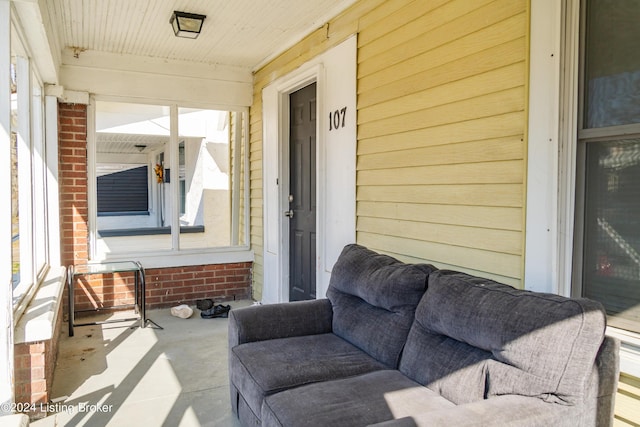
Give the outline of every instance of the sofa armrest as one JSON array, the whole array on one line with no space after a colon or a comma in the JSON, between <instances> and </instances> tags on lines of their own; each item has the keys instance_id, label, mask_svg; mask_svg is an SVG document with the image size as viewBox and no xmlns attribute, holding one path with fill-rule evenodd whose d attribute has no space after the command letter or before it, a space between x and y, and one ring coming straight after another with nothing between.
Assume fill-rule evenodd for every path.
<instances>
[{"instance_id":1,"label":"sofa armrest","mask_svg":"<svg viewBox=\"0 0 640 427\"><path fill-rule=\"evenodd\" d=\"M258 305L231 310L229 317L229 350L237 345L250 342L281 338L327 333L332 331L332 308L328 299L320 299L318 300L302 301L263 305Z\"/></svg>"},{"instance_id":2,"label":"sofa armrest","mask_svg":"<svg viewBox=\"0 0 640 427\"><path fill-rule=\"evenodd\" d=\"M505 395L467 404L457 406L449 409L445 409L423 413L375 424L374 427L421 427L478 426L523 427L572 426L579 425L579 409L574 406L567 406L551 403L547 403L538 398L513 395Z\"/></svg>"}]
</instances>

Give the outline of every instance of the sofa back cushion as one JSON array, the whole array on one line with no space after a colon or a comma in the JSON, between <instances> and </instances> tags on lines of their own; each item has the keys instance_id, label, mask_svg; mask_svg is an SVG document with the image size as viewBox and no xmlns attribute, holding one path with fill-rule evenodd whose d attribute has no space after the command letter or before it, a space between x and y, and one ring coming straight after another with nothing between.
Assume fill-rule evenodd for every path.
<instances>
[{"instance_id":1,"label":"sofa back cushion","mask_svg":"<svg viewBox=\"0 0 640 427\"><path fill-rule=\"evenodd\" d=\"M440 270L430 275L428 289L416 311L416 323L408 339L400 369L407 375L428 386L433 385L453 392L452 400L465 400L458 392L470 393L461 382L473 380L476 397L509 394L533 396L560 403L574 404L582 401L586 388L586 382L603 339L606 321L603 307L597 302L585 299L572 299L554 295L524 291L489 280L457 272ZM427 350L426 345L438 340L446 344ZM465 348L474 355L467 361L460 354ZM444 367L438 359L447 360L456 358L457 362ZM434 359L430 352L444 351Z\"/></svg>"},{"instance_id":2,"label":"sofa back cushion","mask_svg":"<svg viewBox=\"0 0 640 427\"><path fill-rule=\"evenodd\" d=\"M397 368L402 349L414 318L415 310L426 288L428 275L435 270L434 266L422 264L405 264L389 256L377 253L357 244L352 244L345 247L333 268L327 295L332 305L333 313L332 327L334 333L358 347L390 368Z\"/></svg>"}]
</instances>

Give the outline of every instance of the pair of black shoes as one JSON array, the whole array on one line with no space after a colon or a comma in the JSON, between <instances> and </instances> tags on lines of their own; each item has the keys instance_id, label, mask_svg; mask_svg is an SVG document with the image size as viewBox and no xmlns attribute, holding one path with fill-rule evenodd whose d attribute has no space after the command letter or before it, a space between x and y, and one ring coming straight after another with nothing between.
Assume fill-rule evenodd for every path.
<instances>
[{"instance_id":1,"label":"pair of black shoes","mask_svg":"<svg viewBox=\"0 0 640 427\"><path fill-rule=\"evenodd\" d=\"M231 308L229 305L220 305L222 304L215 305L213 300L209 299L196 300L196 307L201 311L200 316L205 319L216 318L226 318Z\"/></svg>"}]
</instances>

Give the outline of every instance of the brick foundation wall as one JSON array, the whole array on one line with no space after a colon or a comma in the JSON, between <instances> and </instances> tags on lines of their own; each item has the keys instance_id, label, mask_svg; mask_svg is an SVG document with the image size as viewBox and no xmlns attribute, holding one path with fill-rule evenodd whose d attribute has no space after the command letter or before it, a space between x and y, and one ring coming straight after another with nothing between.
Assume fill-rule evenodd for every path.
<instances>
[{"instance_id":1,"label":"brick foundation wall","mask_svg":"<svg viewBox=\"0 0 640 427\"><path fill-rule=\"evenodd\" d=\"M146 309L168 307L183 304L194 305L197 299L210 298L216 301L225 301L251 298L249 285L251 278L252 263L215 264L178 267L145 269L146 289ZM133 303L135 278L133 273L117 273L112 275L99 275L84 277L77 281L74 288L75 296L74 308L78 311Z\"/></svg>"},{"instance_id":2,"label":"brick foundation wall","mask_svg":"<svg viewBox=\"0 0 640 427\"><path fill-rule=\"evenodd\" d=\"M58 340L62 324L62 306L60 306L53 332L53 339L43 341L15 344L14 349L15 389L15 402L23 404L29 404L29 406L21 406L24 411L32 420L42 418L47 415L45 406L51 399L57 397L51 395L57 354Z\"/></svg>"},{"instance_id":3,"label":"brick foundation wall","mask_svg":"<svg viewBox=\"0 0 640 427\"><path fill-rule=\"evenodd\" d=\"M177 305L185 303L194 306L196 299L209 298L219 301L225 301L239 299L247 299L251 297L250 290L252 263L217 264L172 268L146 269L147 308L156 308Z\"/></svg>"}]
</instances>

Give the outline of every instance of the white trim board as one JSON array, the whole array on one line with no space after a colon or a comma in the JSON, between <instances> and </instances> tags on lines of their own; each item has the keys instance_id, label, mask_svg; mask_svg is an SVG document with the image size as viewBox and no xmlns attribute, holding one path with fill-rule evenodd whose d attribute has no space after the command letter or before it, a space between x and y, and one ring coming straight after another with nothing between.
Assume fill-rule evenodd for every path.
<instances>
[{"instance_id":1,"label":"white trim board","mask_svg":"<svg viewBox=\"0 0 640 427\"><path fill-rule=\"evenodd\" d=\"M340 44L311 60L287 75L278 79L263 89L263 138L264 262L263 303L288 302L288 229L283 212L288 209L288 136L289 94L313 82L317 82L317 173L316 186L317 202L316 292L318 299L325 296L332 268L344 245L355 241L356 201L356 77L357 44L355 35ZM340 112L339 127L335 128L332 120L336 111ZM344 126L342 126L342 109L344 109Z\"/></svg>"}]
</instances>

